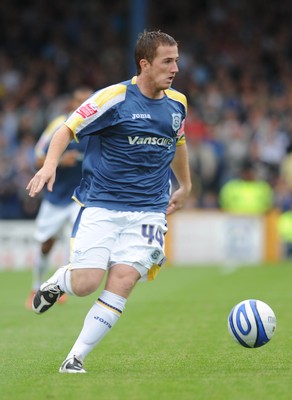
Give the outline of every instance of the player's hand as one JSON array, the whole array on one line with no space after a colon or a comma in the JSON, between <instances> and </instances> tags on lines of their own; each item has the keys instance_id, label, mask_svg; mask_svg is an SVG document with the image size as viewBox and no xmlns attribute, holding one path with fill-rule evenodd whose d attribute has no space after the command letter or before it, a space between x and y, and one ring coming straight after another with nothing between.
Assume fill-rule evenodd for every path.
<instances>
[{"instance_id":1,"label":"player's hand","mask_svg":"<svg viewBox=\"0 0 292 400\"><path fill-rule=\"evenodd\" d=\"M182 188L179 188L173 193L171 197L166 211L166 215L169 215L182 208L184 205L189 195L189 192Z\"/></svg>"},{"instance_id":2,"label":"player's hand","mask_svg":"<svg viewBox=\"0 0 292 400\"><path fill-rule=\"evenodd\" d=\"M39 193L40 193L44 186L47 184L47 188L50 192L51 191L53 190L53 186L55 179L56 173L55 168L49 167L48 167L44 165L34 176L30 181L27 186L26 189L27 190L30 197L34 197Z\"/></svg>"}]
</instances>

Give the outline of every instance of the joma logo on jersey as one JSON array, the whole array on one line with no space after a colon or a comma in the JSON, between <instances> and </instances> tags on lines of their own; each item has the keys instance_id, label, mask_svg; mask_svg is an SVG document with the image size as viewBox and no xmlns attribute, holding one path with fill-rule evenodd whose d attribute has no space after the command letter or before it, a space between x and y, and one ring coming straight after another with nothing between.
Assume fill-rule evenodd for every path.
<instances>
[{"instance_id":1,"label":"joma logo on jersey","mask_svg":"<svg viewBox=\"0 0 292 400\"><path fill-rule=\"evenodd\" d=\"M147 145L147 144L151 145L155 145L162 146L170 148L173 143L173 139L171 138L167 138L147 137L141 137L137 136L133 137L128 136L129 144L132 145Z\"/></svg>"},{"instance_id":2,"label":"joma logo on jersey","mask_svg":"<svg viewBox=\"0 0 292 400\"><path fill-rule=\"evenodd\" d=\"M132 119L151 119L151 115L149 114L132 114Z\"/></svg>"},{"instance_id":3,"label":"joma logo on jersey","mask_svg":"<svg viewBox=\"0 0 292 400\"><path fill-rule=\"evenodd\" d=\"M87 118L97 113L98 111L98 109L96 105L94 104L86 104L82 106L78 108L79 109L75 112L78 113L83 118Z\"/></svg>"}]
</instances>

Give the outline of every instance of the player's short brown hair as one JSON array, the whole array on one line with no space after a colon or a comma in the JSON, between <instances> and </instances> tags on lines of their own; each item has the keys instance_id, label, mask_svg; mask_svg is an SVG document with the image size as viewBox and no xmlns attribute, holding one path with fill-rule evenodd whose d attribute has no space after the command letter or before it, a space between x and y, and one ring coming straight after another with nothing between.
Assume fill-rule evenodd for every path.
<instances>
[{"instance_id":1,"label":"player's short brown hair","mask_svg":"<svg viewBox=\"0 0 292 400\"><path fill-rule=\"evenodd\" d=\"M138 76L141 73L140 60L145 59L151 63L155 57L157 48L161 45L172 46L178 46L177 41L171 36L165 33L159 30L155 31L145 31L139 35L138 39L136 43L134 54L136 67Z\"/></svg>"}]
</instances>

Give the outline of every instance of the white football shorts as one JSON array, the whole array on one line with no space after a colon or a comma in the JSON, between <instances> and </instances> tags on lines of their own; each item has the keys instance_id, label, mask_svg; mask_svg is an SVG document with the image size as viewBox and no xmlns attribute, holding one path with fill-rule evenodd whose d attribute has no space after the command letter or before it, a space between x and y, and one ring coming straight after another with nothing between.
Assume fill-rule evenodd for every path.
<instances>
[{"instance_id":1,"label":"white football shorts","mask_svg":"<svg viewBox=\"0 0 292 400\"><path fill-rule=\"evenodd\" d=\"M71 245L72 253L71 251L70 269L87 268L100 268L106 270L116 264L125 264L133 267L141 274L141 280L150 280L154 279L165 259L164 247L165 243L165 235L167 231L166 219L164 213L146 212L134 212L109 210L97 207L88 207L83 210L79 221L74 228L75 233Z\"/></svg>"},{"instance_id":2,"label":"white football shorts","mask_svg":"<svg viewBox=\"0 0 292 400\"><path fill-rule=\"evenodd\" d=\"M59 237L62 233L63 229L69 224L73 226L81 206L74 201L69 204L64 206L57 206L51 203L46 200L43 200L40 207L38 214L36 218L36 229L34 234L34 238L38 241L42 243L46 241L51 238L55 238Z\"/></svg>"}]
</instances>

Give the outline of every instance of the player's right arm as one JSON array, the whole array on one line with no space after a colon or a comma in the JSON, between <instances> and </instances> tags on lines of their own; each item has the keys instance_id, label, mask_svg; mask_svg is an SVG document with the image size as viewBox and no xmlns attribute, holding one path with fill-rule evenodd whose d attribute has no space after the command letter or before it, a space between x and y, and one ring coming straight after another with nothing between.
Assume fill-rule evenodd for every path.
<instances>
[{"instance_id":1,"label":"player's right arm","mask_svg":"<svg viewBox=\"0 0 292 400\"><path fill-rule=\"evenodd\" d=\"M53 191L53 185L55 180L56 170L60 159L63 153L66 149L70 142L74 137L72 132L66 125L62 125L56 132L53 137L50 143L49 149L43 166L34 176L30 181L26 188L28 191L30 197L35 197L43 188L46 184L49 191Z\"/></svg>"}]
</instances>

